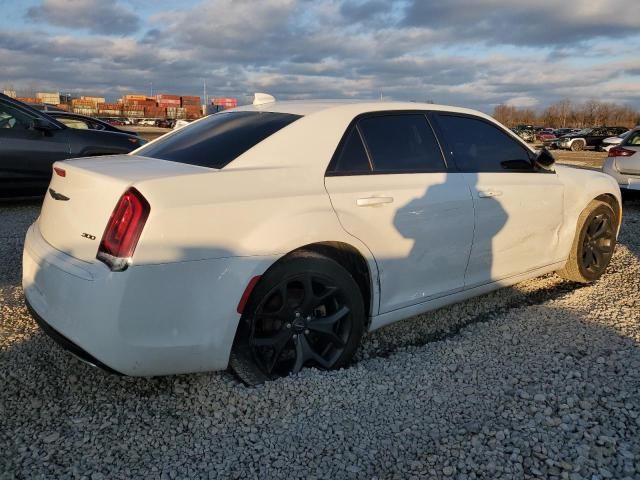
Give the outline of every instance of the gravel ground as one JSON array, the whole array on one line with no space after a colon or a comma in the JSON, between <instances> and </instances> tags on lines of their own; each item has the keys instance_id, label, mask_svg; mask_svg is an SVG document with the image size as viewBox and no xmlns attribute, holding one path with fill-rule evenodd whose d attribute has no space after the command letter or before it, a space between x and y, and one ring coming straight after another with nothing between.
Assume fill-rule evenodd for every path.
<instances>
[{"instance_id":1,"label":"gravel ground","mask_svg":"<svg viewBox=\"0 0 640 480\"><path fill-rule=\"evenodd\" d=\"M309 369L297 375L251 389L241 385L227 372L144 379L112 376L82 364L38 331L25 309L20 284L20 251L25 229L37 215L38 205L0 207L0 478L262 478L556 478L573 479L640 478L640 200L627 201L621 240L607 274L593 286L576 286L549 275L385 328L366 337L355 365L333 373Z\"/></svg>"}]
</instances>

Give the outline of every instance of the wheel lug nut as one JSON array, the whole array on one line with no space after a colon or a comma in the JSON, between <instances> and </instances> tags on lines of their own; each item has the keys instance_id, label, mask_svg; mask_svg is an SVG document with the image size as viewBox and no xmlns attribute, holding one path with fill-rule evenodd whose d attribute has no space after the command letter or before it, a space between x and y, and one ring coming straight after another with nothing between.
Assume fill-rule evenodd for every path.
<instances>
[{"instance_id":1,"label":"wheel lug nut","mask_svg":"<svg viewBox=\"0 0 640 480\"><path fill-rule=\"evenodd\" d=\"M307 316L306 320L309 321L311 320L311 316Z\"/></svg>"},{"instance_id":2,"label":"wheel lug nut","mask_svg":"<svg viewBox=\"0 0 640 480\"><path fill-rule=\"evenodd\" d=\"M309 329L305 330L305 332L303 333L308 334L311 332L308 330Z\"/></svg>"},{"instance_id":3,"label":"wheel lug nut","mask_svg":"<svg viewBox=\"0 0 640 480\"><path fill-rule=\"evenodd\" d=\"M297 334L293 334L292 338L295 339L297 338Z\"/></svg>"},{"instance_id":4,"label":"wheel lug nut","mask_svg":"<svg viewBox=\"0 0 640 480\"><path fill-rule=\"evenodd\" d=\"M301 315L300 312L295 312L295 316L298 317L302 316Z\"/></svg>"},{"instance_id":5,"label":"wheel lug nut","mask_svg":"<svg viewBox=\"0 0 640 480\"><path fill-rule=\"evenodd\" d=\"M286 326L287 329L290 329L291 328L291 324L289 323L287 323Z\"/></svg>"}]
</instances>

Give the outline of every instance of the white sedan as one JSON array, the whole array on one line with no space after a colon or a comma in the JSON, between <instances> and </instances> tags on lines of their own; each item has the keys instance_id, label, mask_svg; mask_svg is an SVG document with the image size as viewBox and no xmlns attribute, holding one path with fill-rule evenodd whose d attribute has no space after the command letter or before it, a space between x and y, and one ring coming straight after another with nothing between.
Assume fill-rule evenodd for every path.
<instances>
[{"instance_id":1,"label":"white sedan","mask_svg":"<svg viewBox=\"0 0 640 480\"><path fill-rule=\"evenodd\" d=\"M612 257L621 220L621 194L615 179L601 173L555 165L548 151L533 152L521 139L487 115L472 110L420 103L307 101L277 102L267 95L257 95L254 104L206 117L154 141L128 155L79 159L56 163L41 215L28 231L23 256L23 285L27 304L43 329L74 353L93 364L127 375L149 376L224 369L229 365L248 384L296 373L304 367L335 368L349 364L364 332L551 271L577 282L593 282L601 276Z\"/></svg>"}]
</instances>

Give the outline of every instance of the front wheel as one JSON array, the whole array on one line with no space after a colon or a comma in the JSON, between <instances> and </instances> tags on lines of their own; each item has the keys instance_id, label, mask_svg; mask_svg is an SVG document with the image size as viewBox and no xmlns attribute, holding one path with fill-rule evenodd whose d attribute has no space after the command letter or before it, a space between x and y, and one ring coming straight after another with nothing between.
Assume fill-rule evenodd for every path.
<instances>
[{"instance_id":1,"label":"front wheel","mask_svg":"<svg viewBox=\"0 0 640 480\"><path fill-rule=\"evenodd\" d=\"M230 357L230 366L239 378L250 385L297 373L305 366L313 366L325 369L334 369L344 365L351 360L360 342L365 326L365 312L362 295L356 282L346 269L330 258L311 252L299 252L284 258L267 271L253 292L240 322Z\"/></svg>"},{"instance_id":2,"label":"front wheel","mask_svg":"<svg viewBox=\"0 0 640 480\"><path fill-rule=\"evenodd\" d=\"M617 217L612 207L606 202L594 200L589 205L581 214L578 220L577 229L570 255L564 268L556 273L563 278L580 283L590 283L599 279L607 267L613 255L616 243Z\"/></svg>"},{"instance_id":3,"label":"front wheel","mask_svg":"<svg viewBox=\"0 0 640 480\"><path fill-rule=\"evenodd\" d=\"M586 145L584 141L582 140L576 140L572 142L570 149L573 151L583 151Z\"/></svg>"}]
</instances>

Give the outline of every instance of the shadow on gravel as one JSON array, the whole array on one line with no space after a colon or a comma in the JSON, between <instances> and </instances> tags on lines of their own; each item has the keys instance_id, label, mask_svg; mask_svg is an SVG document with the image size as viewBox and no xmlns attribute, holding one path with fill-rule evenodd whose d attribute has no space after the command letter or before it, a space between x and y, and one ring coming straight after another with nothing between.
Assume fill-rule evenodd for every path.
<instances>
[{"instance_id":1,"label":"shadow on gravel","mask_svg":"<svg viewBox=\"0 0 640 480\"><path fill-rule=\"evenodd\" d=\"M321 476L340 478L410 476L440 478L452 464L455 472L490 478L524 474L541 477L558 476L566 469L588 478L605 468L617 479L634 470L634 452L640 451L640 402L636 389L640 384L640 353L637 330L627 335L609 325L639 306L636 298L631 305L593 314L595 303L566 308L560 300L564 294L578 293L565 284L520 295L517 308L510 299L489 314L461 319L467 327L458 335L425 345L397 344L397 353L389 358L372 358L347 369L333 372L309 371L256 388L245 388L226 373L190 375L149 379L118 377L90 368L72 358L41 333L0 352L0 471L18 477L58 477L75 472L89 476L98 472L109 478L158 477L176 472L179 478L203 475L271 478ZM435 314L452 315L456 311L447 307ZM487 296L476 300L481 305L492 300Z\"/></svg>"}]
</instances>

